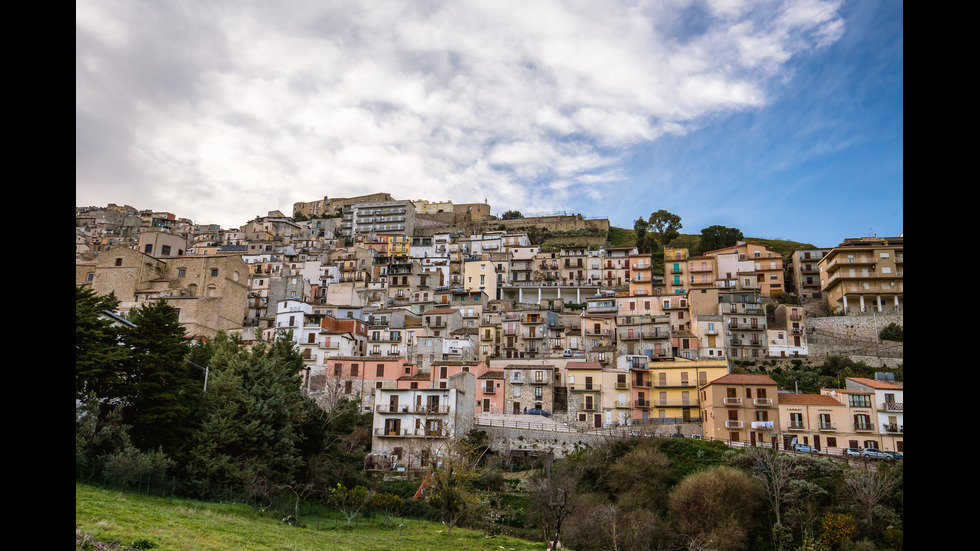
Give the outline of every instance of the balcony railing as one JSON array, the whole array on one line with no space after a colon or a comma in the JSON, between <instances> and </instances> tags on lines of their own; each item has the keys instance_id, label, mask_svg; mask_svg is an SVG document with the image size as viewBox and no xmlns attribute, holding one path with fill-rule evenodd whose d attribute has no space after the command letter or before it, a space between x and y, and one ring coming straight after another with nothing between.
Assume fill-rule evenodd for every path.
<instances>
[{"instance_id":1,"label":"balcony railing","mask_svg":"<svg viewBox=\"0 0 980 551\"><path fill-rule=\"evenodd\" d=\"M726 405L742 405L742 400L741 398L733 397L725 397L723 403Z\"/></svg>"},{"instance_id":2,"label":"balcony railing","mask_svg":"<svg viewBox=\"0 0 980 551\"><path fill-rule=\"evenodd\" d=\"M818 424L818 430L825 431L836 431L837 427L836 423L822 422Z\"/></svg>"},{"instance_id":3,"label":"balcony railing","mask_svg":"<svg viewBox=\"0 0 980 551\"><path fill-rule=\"evenodd\" d=\"M734 428L739 429L743 427L743 423L742 421L734 420L726 420L725 423L725 427L728 428Z\"/></svg>"},{"instance_id":4,"label":"balcony railing","mask_svg":"<svg viewBox=\"0 0 980 551\"><path fill-rule=\"evenodd\" d=\"M805 423L802 421L788 421L786 426L787 430L805 430Z\"/></svg>"}]
</instances>

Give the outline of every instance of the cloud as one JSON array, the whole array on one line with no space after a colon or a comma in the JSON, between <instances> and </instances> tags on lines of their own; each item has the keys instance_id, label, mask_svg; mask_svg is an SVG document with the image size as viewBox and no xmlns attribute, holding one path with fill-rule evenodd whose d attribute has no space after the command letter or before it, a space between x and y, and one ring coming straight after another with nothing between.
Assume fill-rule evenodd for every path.
<instances>
[{"instance_id":1,"label":"cloud","mask_svg":"<svg viewBox=\"0 0 980 551\"><path fill-rule=\"evenodd\" d=\"M790 57L835 40L840 34L839 2L590 2L524 1L212 3L136 3L108 0L82 0L76 4L76 196L84 204L130 201L134 206L165 210L230 227L273 208L289 210L293 202L387 190L398 198L467 201L487 199L499 211L534 204L559 209L570 196L595 194L598 186L624 180L617 164L627 149L667 134L684 134L714 116L766 105L767 89Z\"/></svg>"}]
</instances>

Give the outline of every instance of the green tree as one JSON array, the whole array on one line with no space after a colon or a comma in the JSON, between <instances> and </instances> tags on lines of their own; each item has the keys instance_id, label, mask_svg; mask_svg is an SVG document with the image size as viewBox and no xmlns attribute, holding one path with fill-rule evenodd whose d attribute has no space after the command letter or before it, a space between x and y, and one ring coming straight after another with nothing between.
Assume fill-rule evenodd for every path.
<instances>
[{"instance_id":1,"label":"green tree","mask_svg":"<svg viewBox=\"0 0 980 551\"><path fill-rule=\"evenodd\" d=\"M697 251L699 255L709 251L730 247L736 245L739 241L744 240L744 236L740 229L717 225L713 225L701 230L701 235Z\"/></svg>"},{"instance_id":2,"label":"green tree","mask_svg":"<svg viewBox=\"0 0 980 551\"><path fill-rule=\"evenodd\" d=\"M674 239L680 235L679 231L682 227L680 216L662 209L650 214L649 220L648 233L652 235L655 241L661 249L665 248Z\"/></svg>"},{"instance_id":3,"label":"green tree","mask_svg":"<svg viewBox=\"0 0 980 551\"><path fill-rule=\"evenodd\" d=\"M134 325L123 328L122 337L131 354L129 372L127 404L124 410L125 420L132 426L131 433L134 444L143 451L160 448L171 457L181 457L193 427L195 414L200 406L203 392L204 373L185 362L190 346L184 328L179 322L177 310L161 300L130 311L129 320Z\"/></svg>"},{"instance_id":4,"label":"green tree","mask_svg":"<svg viewBox=\"0 0 980 551\"><path fill-rule=\"evenodd\" d=\"M349 530L352 521L361 510L369 503L371 496L370 491L363 486L356 486L352 488L348 488L343 485L338 483L331 493L330 498L330 503L338 509L346 519L346 526Z\"/></svg>"},{"instance_id":5,"label":"green tree","mask_svg":"<svg viewBox=\"0 0 980 551\"><path fill-rule=\"evenodd\" d=\"M501 215L501 220L505 220L520 219L524 218L523 214L517 210L508 210Z\"/></svg>"},{"instance_id":6,"label":"green tree","mask_svg":"<svg viewBox=\"0 0 980 551\"><path fill-rule=\"evenodd\" d=\"M119 302L114 295L100 296L89 288L76 286L76 346L75 351L76 373L76 399L84 399L90 392L102 399L117 399L125 393L126 370L130 351L120 342L120 331L113 320L104 314L115 309Z\"/></svg>"},{"instance_id":7,"label":"green tree","mask_svg":"<svg viewBox=\"0 0 980 551\"><path fill-rule=\"evenodd\" d=\"M202 482L245 486L259 482L264 487L285 487L303 473L305 461L313 452L307 447L310 440L319 441L323 436L317 433L323 426L311 421L311 416L317 411L314 404L302 393L299 373L304 363L287 336L280 335L272 344L260 343L249 350L239 341L220 333L213 342L214 349L210 364L210 376L201 422L193 437L188 469L191 475Z\"/></svg>"}]
</instances>

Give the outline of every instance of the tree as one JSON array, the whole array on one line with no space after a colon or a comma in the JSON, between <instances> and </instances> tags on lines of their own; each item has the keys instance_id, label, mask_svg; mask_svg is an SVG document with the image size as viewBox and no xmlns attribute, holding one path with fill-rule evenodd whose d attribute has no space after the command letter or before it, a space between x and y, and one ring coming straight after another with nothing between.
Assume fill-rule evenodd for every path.
<instances>
[{"instance_id":1,"label":"tree","mask_svg":"<svg viewBox=\"0 0 980 551\"><path fill-rule=\"evenodd\" d=\"M501 215L501 220L505 220L520 219L524 218L523 214L517 210L508 210Z\"/></svg>"},{"instance_id":2,"label":"tree","mask_svg":"<svg viewBox=\"0 0 980 551\"><path fill-rule=\"evenodd\" d=\"M546 532L554 534L552 540L552 549L557 549L563 523L569 516L574 514L582 504L582 500L577 488L581 473L572 466L558 468L554 467L546 470L546 476L539 480L535 491L532 497L532 502L545 519Z\"/></svg>"},{"instance_id":3,"label":"tree","mask_svg":"<svg viewBox=\"0 0 980 551\"><path fill-rule=\"evenodd\" d=\"M650 214L649 221L648 233L652 235L661 249L666 247L671 241L679 236L679 231L682 227L680 216L662 209Z\"/></svg>"},{"instance_id":4,"label":"tree","mask_svg":"<svg viewBox=\"0 0 980 551\"><path fill-rule=\"evenodd\" d=\"M363 486L356 486L352 488L348 488L343 485L338 483L331 493L330 499L330 503L339 509L346 520L348 530L352 520L369 502L371 495L368 489Z\"/></svg>"},{"instance_id":5,"label":"tree","mask_svg":"<svg viewBox=\"0 0 980 551\"><path fill-rule=\"evenodd\" d=\"M740 229L717 225L713 225L701 230L701 235L697 250L698 254L704 254L705 252L729 247L736 245L739 241L744 240L744 236Z\"/></svg>"},{"instance_id":6,"label":"tree","mask_svg":"<svg viewBox=\"0 0 980 551\"><path fill-rule=\"evenodd\" d=\"M730 551L743 548L748 538L749 529L754 523L754 516L761 499L759 483L741 470L726 466L721 466L689 474L674 488L669 497L670 516L679 533L698 542L711 541L717 551Z\"/></svg>"},{"instance_id":7,"label":"tree","mask_svg":"<svg viewBox=\"0 0 980 551\"><path fill-rule=\"evenodd\" d=\"M372 506L381 511L385 518L389 529L392 525L392 516L394 512L400 509L403 505L404 501L400 496L386 492L382 492L373 494L371 500Z\"/></svg>"},{"instance_id":8,"label":"tree","mask_svg":"<svg viewBox=\"0 0 980 551\"><path fill-rule=\"evenodd\" d=\"M281 486L291 482L304 471L303 466L308 456L320 451L319 447L306 447L309 440L320 441L321 425L311 420L316 411L315 405L302 393L300 371L304 363L291 342L280 336L272 344L260 343L250 351L238 340L220 333L213 342L214 351L210 364L210 379L200 426L195 433L188 467L191 475L204 482L235 485L241 487L260 481L263 485Z\"/></svg>"},{"instance_id":9,"label":"tree","mask_svg":"<svg viewBox=\"0 0 980 551\"><path fill-rule=\"evenodd\" d=\"M433 454L437 463L432 473L427 489L427 502L439 512L440 516L450 535L455 527L477 510L478 504L473 485L476 474L471 451L467 449L462 439L451 437Z\"/></svg>"},{"instance_id":10,"label":"tree","mask_svg":"<svg viewBox=\"0 0 980 551\"><path fill-rule=\"evenodd\" d=\"M851 505L856 517L867 531L875 530L875 520L887 512L882 508L890 498L893 492L897 487L898 479L889 469L874 469L869 471L859 470L846 470L839 486L839 495Z\"/></svg>"},{"instance_id":11,"label":"tree","mask_svg":"<svg viewBox=\"0 0 980 551\"><path fill-rule=\"evenodd\" d=\"M173 457L180 457L193 428L192 419L201 402L203 391L204 373L185 362L190 347L176 310L163 301L145 304L142 308L132 310L128 316L132 325L122 329L122 337L130 352L129 382L125 419L132 427L131 433L135 445L144 451L160 448Z\"/></svg>"},{"instance_id":12,"label":"tree","mask_svg":"<svg viewBox=\"0 0 980 551\"><path fill-rule=\"evenodd\" d=\"M790 457L778 453L775 449L753 448L747 453L752 462L751 470L755 478L762 483L764 498L774 513L775 519L774 536L778 536L783 527L781 514L783 505L788 498L791 483L793 479L793 461Z\"/></svg>"},{"instance_id":13,"label":"tree","mask_svg":"<svg viewBox=\"0 0 980 551\"><path fill-rule=\"evenodd\" d=\"M76 286L76 337L75 352L76 374L76 399L84 399L89 393L93 393L101 399L112 400L121 397L125 392L123 387L127 378L126 373L129 349L121 344L119 329L105 313L115 309L119 302L114 295L100 296L89 288Z\"/></svg>"}]
</instances>

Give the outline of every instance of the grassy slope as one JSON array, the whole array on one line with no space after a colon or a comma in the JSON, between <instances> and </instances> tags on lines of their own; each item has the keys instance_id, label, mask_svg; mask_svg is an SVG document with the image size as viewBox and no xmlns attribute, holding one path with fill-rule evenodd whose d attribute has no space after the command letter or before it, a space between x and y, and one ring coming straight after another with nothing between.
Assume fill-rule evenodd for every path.
<instances>
[{"instance_id":1,"label":"grassy slope","mask_svg":"<svg viewBox=\"0 0 980 551\"><path fill-rule=\"evenodd\" d=\"M747 237L744 241L764 244L772 251L780 253L785 258L798 248L817 248L812 244L789 241ZM636 245L636 236L634 230L621 228L610 227L607 243L612 247L631 247ZM686 248L695 254L700 238L700 234L682 234L670 244L676 248Z\"/></svg>"},{"instance_id":2,"label":"grassy slope","mask_svg":"<svg viewBox=\"0 0 980 551\"><path fill-rule=\"evenodd\" d=\"M361 521L354 529L335 528L335 521L326 522L331 528L316 529L291 526L259 513L244 504L210 503L184 499L149 497L132 493L122 493L76 483L76 530L103 542L115 541L127 546L139 538L153 542L160 550L253 550L258 551L356 550L367 549L408 551L413 550L437 551L446 550L543 550L546 546L509 537L485 538L480 532L457 529L450 538L441 524L410 519L397 519L392 529L386 528L380 518L370 522ZM318 524L317 519L302 518L309 527Z\"/></svg>"}]
</instances>

